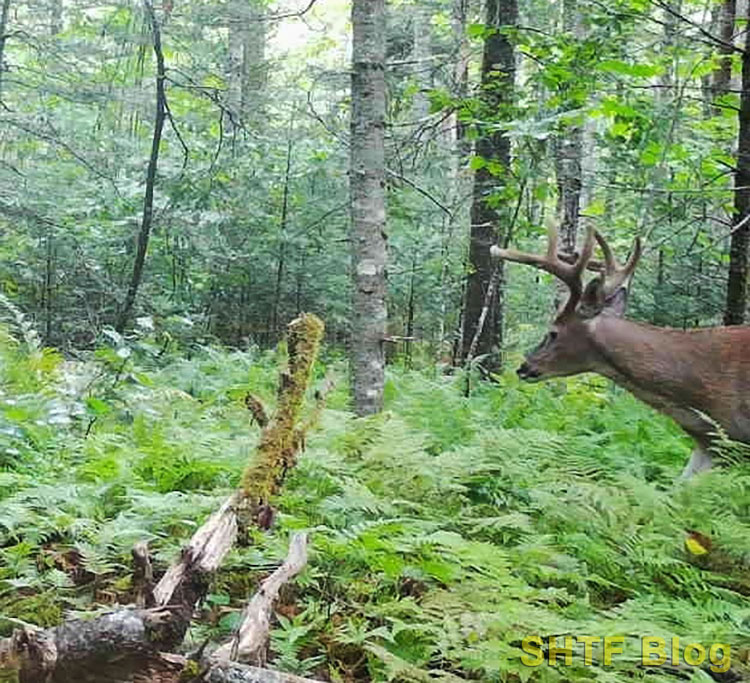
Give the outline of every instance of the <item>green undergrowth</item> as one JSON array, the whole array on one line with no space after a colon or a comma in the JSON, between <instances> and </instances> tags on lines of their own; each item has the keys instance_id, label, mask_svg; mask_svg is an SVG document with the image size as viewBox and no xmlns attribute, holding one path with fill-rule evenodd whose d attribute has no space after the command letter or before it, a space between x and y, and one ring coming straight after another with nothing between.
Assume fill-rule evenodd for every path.
<instances>
[{"instance_id":1,"label":"green undergrowth","mask_svg":"<svg viewBox=\"0 0 750 683\"><path fill-rule=\"evenodd\" d=\"M511 681L732 680L703 667L641 665L640 637L679 637L682 643L725 643L731 648L732 672L742 669L750 641L750 466L740 463L675 485L691 446L679 429L626 394L593 377L522 386L511 373L463 397L463 378L393 370L388 380L384 414L357 420L346 409L346 379L339 364L321 362L314 379L338 370L336 387L296 469L287 478L273 531L255 535L256 544L233 551L215 581L186 644L196 648L206 639L225 640L237 624L242 604L285 554L290 532L303 529L311 532L310 564L282 594L269 655L275 668L332 681ZM0 628L5 635L21 621L49 626L71 616L130 600L130 550L137 540L148 540L160 570L238 481L259 437L242 400L249 390L273 404L279 354L198 348L181 357L163 355L158 348L112 336L110 346L74 362L40 348L33 338L3 331L0 340ZM577 645L570 665L526 667L521 661L523 637L624 636L623 651L607 667L597 646L588 667ZM695 530L709 537L724 560L719 569L685 550L686 533Z\"/></svg>"}]
</instances>

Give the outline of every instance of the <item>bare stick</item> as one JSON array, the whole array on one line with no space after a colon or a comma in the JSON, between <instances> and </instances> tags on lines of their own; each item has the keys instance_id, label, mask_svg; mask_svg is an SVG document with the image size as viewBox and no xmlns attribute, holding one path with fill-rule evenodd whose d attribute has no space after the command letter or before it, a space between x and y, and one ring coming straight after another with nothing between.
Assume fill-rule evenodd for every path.
<instances>
[{"instance_id":1,"label":"bare stick","mask_svg":"<svg viewBox=\"0 0 750 683\"><path fill-rule=\"evenodd\" d=\"M131 552L134 561L133 584L136 595L136 605L140 608L148 608L153 607L155 603L153 593L153 570L149 554L148 544L144 541L138 541L134 546Z\"/></svg>"},{"instance_id":2,"label":"bare stick","mask_svg":"<svg viewBox=\"0 0 750 683\"><path fill-rule=\"evenodd\" d=\"M211 656L211 663L225 662L231 660L261 665L265 665L266 657L266 648L270 630L271 617L275 601L278 597L280 589L303 569L307 562L307 534L302 533L294 535L290 543L289 552L282 565L263 581L259 589L245 608L242 622L233 640L217 649Z\"/></svg>"}]
</instances>

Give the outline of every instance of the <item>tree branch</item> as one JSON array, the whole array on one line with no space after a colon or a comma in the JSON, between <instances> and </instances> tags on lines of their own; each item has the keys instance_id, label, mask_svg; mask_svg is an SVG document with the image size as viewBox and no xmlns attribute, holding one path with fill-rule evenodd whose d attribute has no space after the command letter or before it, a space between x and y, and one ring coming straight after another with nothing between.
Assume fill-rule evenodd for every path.
<instances>
[{"instance_id":1,"label":"tree branch","mask_svg":"<svg viewBox=\"0 0 750 683\"><path fill-rule=\"evenodd\" d=\"M266 648L269 635L272 611L282 586L296 576L307 565L307 535L303 533L293 535L288 554L282 565L261 583L260 587L244 610L242 622L231 642L224 644L212 654L210 661L214 663L237 661L264 666L266 659Z\"/></svg>"}]
</instances>

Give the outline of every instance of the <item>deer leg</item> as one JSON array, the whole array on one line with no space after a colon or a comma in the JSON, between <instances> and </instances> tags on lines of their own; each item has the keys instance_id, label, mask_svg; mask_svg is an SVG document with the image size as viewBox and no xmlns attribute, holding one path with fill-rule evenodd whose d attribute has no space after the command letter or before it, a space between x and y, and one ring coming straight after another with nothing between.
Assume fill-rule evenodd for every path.
<instances>
[{"instance_id":1,"label":"deer leg","mask_svg":"<svg viewBox=\"0 0 750 683\"><path fill-rule=\"evenodd\" d=\"M712 465L712 457L707 448L701 445L696 445L687 464L679 478L681 480L685 480L690 478L695 474L711 469Z\"/></svg>"}]
</instances>

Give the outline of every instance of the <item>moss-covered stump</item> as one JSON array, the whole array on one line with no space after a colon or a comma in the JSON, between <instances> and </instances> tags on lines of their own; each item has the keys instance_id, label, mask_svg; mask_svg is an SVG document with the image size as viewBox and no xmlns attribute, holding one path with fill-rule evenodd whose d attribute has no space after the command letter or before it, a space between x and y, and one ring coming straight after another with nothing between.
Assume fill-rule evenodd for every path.
<instances>
[{"instance_id":1,"label":"moss-covered stump","mask_svg":"<svg viewBox=\"0 0 750 683\"><path fill-rule=\"evenodd\" d=\"M246 469L242 479L243 505L256 521L263 513L271 496L277 492L287 470L293 467L297 453L304 442L304 426L298 426L313 366L317 356L324 330L323 322L314 314L303 314L288 325L288 367L280 372L277 405L273 415L263 429L253 460ZM259 526L264 526L262 518Z\"/></svg>"}]
</instances>

